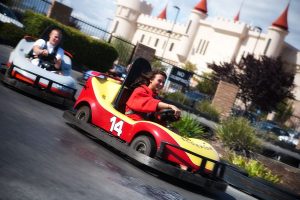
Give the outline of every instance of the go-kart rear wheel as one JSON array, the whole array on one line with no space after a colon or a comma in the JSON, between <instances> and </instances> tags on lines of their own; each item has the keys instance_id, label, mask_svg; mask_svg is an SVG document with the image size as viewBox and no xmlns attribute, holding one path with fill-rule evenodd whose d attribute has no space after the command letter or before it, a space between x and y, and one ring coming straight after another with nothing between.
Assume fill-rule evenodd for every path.
<instances>
[{"instance_id":1,"label":"go-kart rear wheel","mask_svg":"<svg viewBox=\"0 0 300 200\"><path fill-rule=\"evenodd\" d=\"M148 156L153 157L155 155L156 149L156 145L154 139L150 137L143 135L141 136L139 136L134 139L131 144L130 147L139 152Z\"/></svg>"},{"instance_id":2,"label":"go-kart rear wheel","mask_svg":"<svg viewBox=\"0 0 300 200\"><path fill-rule=\"evenodd\" d=\"M75 117L75 118L84 122L89 123L91 120L91 111L89 107L87 106L81 106L77 111Z\"/></svg>"}]
</instances>

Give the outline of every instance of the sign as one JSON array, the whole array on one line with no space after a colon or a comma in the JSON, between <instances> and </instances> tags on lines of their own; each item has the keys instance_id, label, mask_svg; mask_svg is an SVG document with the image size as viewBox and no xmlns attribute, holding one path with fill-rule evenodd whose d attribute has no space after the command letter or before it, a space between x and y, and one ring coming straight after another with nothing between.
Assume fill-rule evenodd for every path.
<instances>
[{"instance_id":1,"label":"sign","mask_svg":"<svg viewBox=\"0 0 300 200\"><path fill-rule=\"evenodd\" d=\"M188 87L189 85L190 78L193 76L193 73L182 69L177 67L173 66L171 72L169 76L169 81L175 82L176 83L185 87Z\"/></svg>"}]
</instances>

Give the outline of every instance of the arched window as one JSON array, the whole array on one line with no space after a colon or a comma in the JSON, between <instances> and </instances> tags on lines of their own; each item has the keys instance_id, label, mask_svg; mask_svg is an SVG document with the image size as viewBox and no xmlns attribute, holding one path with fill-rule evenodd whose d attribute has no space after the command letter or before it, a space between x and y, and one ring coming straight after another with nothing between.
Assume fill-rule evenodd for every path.
<instances>
[{"instance_id":1,"label":"arched window","mask_svg":"<svg viewBox=\"0 0 300 200\"><path fill-rule=\"evenodd\" d=\"M155 42L154 46L157 47L159 41L158 37Z\"/></svg>"},{"instance_id":2,"label":"arched window","mask_svg":"<svg viewBox=\"0 0 300 200\"><path fill-rule=\"evenodd\" d=\"M271 41L271 39L268 39L266 47L264 50L264 55L265 55L270 45Z\"/></svg>"},{"instance_id":3,"label":"arched window","mask_svg":"<svg viewBox=\"0 0 300 200\"><path fill-rule=\"evenodd\" d=\"M144 43L143 42L145 35L143 33L140 40L140 43Z\"/></svg>"},{"instance_id":4,"label":"arched window","mask_svg":"<svg viewBox=\"0 0 300 200\"><path fill-rule=\"evenodd\" d=\"M201 38L200 40L196 50L196 53L199 53L200 47L203 40Z\"/></svg>"},{"instance_id":5,"label":"arched window","mask_svg":"<svg viewBox=\"0 0 300 200\"><path fill-rule=\"evenodd\" d=\"M170 51L172 51L174 46L174 43L171 43L169 50Z\"/></svg>"},{"instance_id":6,"label":"arched window","mask_svg":"<svg viewBox=\"0 0 300 200\"><path fill-rule=\"evenodd\" d=\"M190 20L189 22L185 33L187 34L190 28L192 21Z\"/></svg>"}]
</instances>

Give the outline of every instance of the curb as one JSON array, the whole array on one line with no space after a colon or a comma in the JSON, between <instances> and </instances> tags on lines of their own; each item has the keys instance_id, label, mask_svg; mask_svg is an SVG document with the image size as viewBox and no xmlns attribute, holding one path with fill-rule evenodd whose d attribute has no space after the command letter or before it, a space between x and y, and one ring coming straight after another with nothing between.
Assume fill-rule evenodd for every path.
<instances>
[{"instance_id":1,"label":"curb","mask_svg":"<svg viewBox=\"0 0 300 200\"><path fill-rule=\"evenodd\" d=\"M261 199L274 200L291 200L300 199L300 195L295 194L285 188L282 188L271 183L263 180L261 179L248 177L232 167L228 166L224 175L224 179L227 183L233 187L245 192L255 197L257 197Z\"/></svg>"}]
</instances>

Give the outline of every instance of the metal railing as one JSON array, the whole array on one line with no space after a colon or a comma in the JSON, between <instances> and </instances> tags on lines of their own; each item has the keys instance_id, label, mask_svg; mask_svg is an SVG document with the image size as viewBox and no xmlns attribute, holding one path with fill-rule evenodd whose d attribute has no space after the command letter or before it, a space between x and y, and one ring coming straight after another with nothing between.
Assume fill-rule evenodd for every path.
<instances>
[{"instance_id":1,"label":"metal railing","mask_svg":"<svg viewBox=\"0 0 300 200\"><path fill-rule=\"evenodd\" d=\"M93 37L93 38L98 39L105 40L103 41L109 42L111 35L111 33L110 33L103 28L102 28L98 26L87 22L74 16L71 16L70 18L70 22L72 25L73 26L78 29L82 32Z\"/></svg>"},{"instance_id":2,"label":"metal railing","mask_svg":"<svg viewBox=\"0 0 300 200\"><path fill-rule=\"evenodd\" d=\"M44 14L46 14L48 11L51 5L51 2L47 0L11 0L9 4L9 5L12 9L16 11L23 12L27 10L31 10L37 13Z\"/></svg>"}]
</instances>

